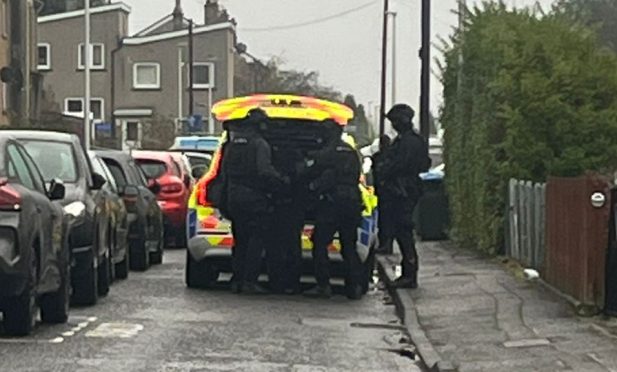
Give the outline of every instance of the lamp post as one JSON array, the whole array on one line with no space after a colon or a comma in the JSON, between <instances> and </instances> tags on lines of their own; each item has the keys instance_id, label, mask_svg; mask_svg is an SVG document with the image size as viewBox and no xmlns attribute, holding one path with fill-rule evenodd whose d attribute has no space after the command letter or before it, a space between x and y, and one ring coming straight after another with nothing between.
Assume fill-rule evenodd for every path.
<instances>
[{"instance_id":1,"label":"lamp post","mask_svg":"<svg viewBox=\"0 0 617 372\"><path fill-rule=\"evenodd\" d=\"M90 36L91 31L90 16L90 0L84 0L84 7L85 27L83 59L85 78L84 110L84 146L86 151L90 150L91 134L90 114L91 110L90 104L91 98L91 78L90 74L91 70L91 59Z\"/></svg>"}]
</instances>

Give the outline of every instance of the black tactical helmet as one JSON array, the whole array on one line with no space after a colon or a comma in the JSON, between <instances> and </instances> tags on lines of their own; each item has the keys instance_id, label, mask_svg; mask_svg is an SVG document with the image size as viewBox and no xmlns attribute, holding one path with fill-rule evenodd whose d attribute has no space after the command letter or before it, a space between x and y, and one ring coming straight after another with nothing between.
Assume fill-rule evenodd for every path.
<instances>
[{"instance_id":1,"label":"black tactical helmet","mask_svg":"<svg viewBox=\"0 0 617 372\"><path fill-rule=\"evenodd\" d=\"M253 127L263 130L265 129L267 121L268 121L268 117L266 113L263 109L259 108L252 108L248 113L246 120L246 124Z\"/></svg>"},{"instance_id":2,"label":"black tactical helmet","mask_svg":"<svg viewBox=\"0 0 617 372\"><path fill-rule=\"evenodd\" d=\"M404 122L411 123L411 122L415 116L415 112L409 105L405 104L395 104L389 111L386 116L390 121L395 122Z\"/></svg>"}]
</instances>

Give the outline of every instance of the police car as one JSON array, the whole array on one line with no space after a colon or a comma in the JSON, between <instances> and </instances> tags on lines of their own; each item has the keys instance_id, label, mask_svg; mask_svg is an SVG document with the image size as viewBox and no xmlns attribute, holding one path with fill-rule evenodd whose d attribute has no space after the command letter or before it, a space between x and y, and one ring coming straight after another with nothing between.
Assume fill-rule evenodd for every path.
<instances>
[{"instance_id":1,"label":"police car","mask_svg":"<svg viewBox=\"0 0 617 372\"><path fill-rule=\"evenodd\" d=\"M323 145L323 121L330 119L344 127L353 117L353 112L346 106L336 103L309 97L281 95L258 95L227 100L217 103L212 110L218 121L227 122L244 118L251 109L258 107L264 110L270 119L269 127L264 136L275 152L289 151L294 153L318 149ZM222 160L221 148L226 138L225 132L219 140L219 146L213 157L209 171L200 179L190 198L187 220L188 247L185 277L187 286L194 288L208 288L218 281L220 273L231 273L231 252L234 242L230 222L222 216L220 212L209 203L207 193L207 185L217 177ZM362 222L359 228L357 246L358 252L365 265L365 281L364 286L366 291L373 269L373 260L372 249L377 246L377 201L372 189L360 181L358 186L361 190L365 206ZM304 274L312 275L312 245L311 238L313 227L307 220L302 237ZM343 273L340 243L336 239L329 248L333 274Z\"/></svg>"}]
</instances>

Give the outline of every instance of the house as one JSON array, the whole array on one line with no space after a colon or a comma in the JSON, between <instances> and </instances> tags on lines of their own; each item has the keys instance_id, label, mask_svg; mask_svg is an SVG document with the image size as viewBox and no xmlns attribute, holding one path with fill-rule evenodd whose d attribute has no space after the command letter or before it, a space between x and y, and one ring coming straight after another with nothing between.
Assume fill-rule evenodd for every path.
<instances>
[{"instance_id":1,"label":"house","mask_svg":"<svg viewBox=\"0 0 617 372\"><path fill-rule=\"evenodd\" d=\"M84 117L84 104L85 80L83 57L83 44L85 32L84 13L83 9L38 17L39 34L38 51L38 70L45 75L44 88L46 97L55 104L56 110L64 114ZM128 36L128 17L131 10L126 4L116 3L92 8L91 13L91 46L90 50L91 86L91 102L90 107L94 120L93 132L102 123L111 123L113 119L112 88L113 64L113 56L119 49L122 39Z\"/></svg>"},{"instance_id":2,"label":"house","mask_svg":"<svg viewBox=\"0 0 617 372\"><path fill-rule=\"evenodd\" d=\"M37 35L35 2L31 0L0 0L0 67L1 71L0 78L0 125L5 126L9 125L18 126L28 124L38 119L41 96L41 91L40 87L42 79L36 68L36 45Z\"/></svg>"},{"instance_id":3,"label":"house","mask_svg":"<svg viewBox=\"0 0 617 372\"><path fill-rule=\"evenodd\" d=\"M192 26L193 54L193 75L189 73L189 20L183 15L180 0L176 0L172 13L132 36L128 36L128 19L131 9L125 3L113 3L93 8L91 17L92 93L91 108L94 118L93 129L98 143L111 143L117 147L135 147L166 148L177 132L179 123L193 114L203 116L205 124L204 131L220 132L220 126L209 119L209 108L213 102L232 96L234 92L235 24L215 0L207 0L204 9L204 23ZM45 90L62 112L83 116L84 106L83 100L84 80L82 55L84 34L84 10L68 12L39 17L39 70L45 74ZM193 103L191 112L191 95Z\"/></svg>"}]
</instances>

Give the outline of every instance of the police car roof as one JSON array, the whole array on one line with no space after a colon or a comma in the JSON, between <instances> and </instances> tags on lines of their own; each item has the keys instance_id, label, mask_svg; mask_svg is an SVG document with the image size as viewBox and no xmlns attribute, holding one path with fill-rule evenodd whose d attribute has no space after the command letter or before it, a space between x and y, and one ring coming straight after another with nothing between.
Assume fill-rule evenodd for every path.
<instances>
[{"instance_id":1,"label":"police car roof","mask_svg":"<svg viewBox=\"0 0 617 372\"><path fill-rule=\"evenodd\" d=\"M312 97L276 94L259 94L250 96L233 98L224 100L217 103L213 106L212 111L218 121L223 121L236 120L245 118L250 110L257 108L262 109L268 117L276 119L289 119L319 121L332 120L342 126L346 125L354 116L353 110L342 104Z\"/></svg>"}]
</instances>

